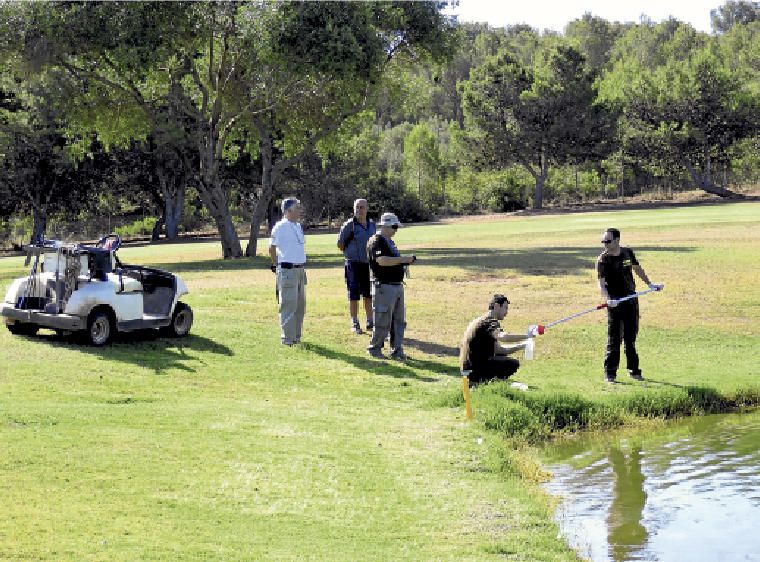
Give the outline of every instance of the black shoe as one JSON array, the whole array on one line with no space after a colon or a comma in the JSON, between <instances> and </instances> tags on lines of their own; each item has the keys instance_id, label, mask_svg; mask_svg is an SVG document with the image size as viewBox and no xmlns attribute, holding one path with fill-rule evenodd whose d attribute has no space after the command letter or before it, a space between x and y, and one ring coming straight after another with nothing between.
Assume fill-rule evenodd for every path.
<instances>
[{"instance_id":1,"label":"black shoe","mask_svg":"<svg viewBox=\"0 0 760 562\"><path fill-rule=\"evenodd\" d=\"M606 376L605 378L605 382L609 384L613 384L616 383L616 378L614 377Z\"/></svg>"},{"instance_id":2,"label":"black shoe","mask_svg":"<svg viewBox=\"0 0 760 562\"><path fill-rule=\"evenodd\" d=\"M632 372L629 371L629 376L633 379L639 381L643 381L645 380L643 376L642 376L640 372L636 373Z\"/></svg>"}]
</instances>

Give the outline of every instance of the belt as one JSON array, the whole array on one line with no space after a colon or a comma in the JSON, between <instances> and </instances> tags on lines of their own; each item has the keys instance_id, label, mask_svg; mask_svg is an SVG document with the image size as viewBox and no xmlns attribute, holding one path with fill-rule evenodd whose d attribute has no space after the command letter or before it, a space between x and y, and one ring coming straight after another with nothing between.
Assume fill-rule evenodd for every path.
<instances>
[{"instance_id":1,"label":"belt","mask_svg":"<svg viewBox=\"0 0 760 562\"><path fill-rule=\"evenodd\" d=\"M385 282L375 281L375 284L378 285L393 285L395 286L401 285L405 284L402 282Z\"/></svg>"},{"instance_id":2,"label":"belt","mask_svg":"<svg viewBox=\"0 0 760 562\"><path fill-rule=\"evenodd\" d=\"M305 264L296 264L288 262L280 262L279 266L284 269L294 269L303 268Z\"/></svg>"}]
</instances>

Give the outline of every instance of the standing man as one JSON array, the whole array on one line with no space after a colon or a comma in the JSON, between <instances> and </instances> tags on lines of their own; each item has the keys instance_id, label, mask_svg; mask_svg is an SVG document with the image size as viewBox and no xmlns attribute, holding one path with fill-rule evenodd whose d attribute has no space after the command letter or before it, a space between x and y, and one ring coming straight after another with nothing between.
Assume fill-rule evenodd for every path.
<instances>
[{"instance_id":1,"label":"standing man","mask_svg":"<svg viewBox=\"0 0 760 562\"><path fill-rule=\"evenodd\" d=\"M370 238L376 231L375 223L367 218L368 204L366 199L358 199L354 201L354 216L343 224L340 231L337 243L338 248L344 253L345 260L344 269L344 275L347 287L352 330L356 334L363 334L358 317L359 299L363 300L366 317L366 329L370 332L373 328L373 317L369 263L367 252L367 244Z\"/></svg>"},{"instance_id":2,"label":"standing man","mask_svg":"<svg viewBox=\"0 0 760 562\"><path fill-rule=\"evenodd\" d=\"M391 358L403 361L407 358L403 350L404 329L406 325L403 281L406 267L416 261L416 256L401 256L392 239L401 225L395 213L383 213L377 225L381 230L370 238L367 247L370 268L373 276L373 296L374 326L371 341L367 349L370 356L380 359L385 358L381 351L385 338L391 332Z\"/></svg>"},{"instance_id":3,"label":"standing man","mask_svg":"<svg viewBox=\"0 0 760 562\"><path fill-rule=\"evenodd\" d=\"M490 301L487 312L470 323L465 331L460 349L460 370L470 372L468 376L471 383L478 384L495 378L505 380L516 372L520 365L518 360L507 356L526 347L525 339L532 335L514 335L503 332L500 323L507 315L510 302L503 294L495 294ZM503 346L500 342L511 343L516 345Z\"/></svg>"},{"instance_id":4,"label":"standing man","mask_svg":"<svg viewBox=\"0 0 760 562\"><path fill-rule=\"evenodd\" d=\"M620 344L624 341L627 367L630 376L636 380L644 380L639 367L639 359L635 346L639 325L639 305L637 297L619 303L620 299L636 292L633 271L652 290L661 290L664 286L651 283L647 275L637 260L632 249L620 246L620 231L615 228L609 228L603 233L601 242L604 246L604 250L597 259L596 266L600 292L603 300L607 303L608 321L608 338L604 365L606 382L611 383L615 382L620 359Z\"/></svg>"},{"instance_id":5,"label":"standing man","mask_svg":"<svg viewBox=\"0 0 760 562\"><path fill-rule=\"evenodd\" d=\"M299 222L301 216L302 208L299 200L292 197L284 200L281 206L284 217L272 228L269 252L272 262L271 268L277 275L277 288L279 296L279 310L281 330L281 343L290 346L300 341L305 310L305 286L307 281L304 266L306 261L304 232Z\"/></svg>"}]
</instances>

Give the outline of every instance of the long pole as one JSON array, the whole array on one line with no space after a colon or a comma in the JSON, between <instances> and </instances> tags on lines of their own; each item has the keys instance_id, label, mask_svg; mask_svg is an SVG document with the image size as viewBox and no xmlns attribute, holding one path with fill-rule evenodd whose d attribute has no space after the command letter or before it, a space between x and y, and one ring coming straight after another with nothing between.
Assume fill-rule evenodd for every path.
<instances>
[{"instance_id":1,"label":"long pole","mask_svg":"<svg viewBox=\"0 0 760 562\"><path fill-rule=\"evenodd\" d=\"M545 325L537 325L537 334L543 334L547 329L557 325L592 312L606 308L610 305L606 303L602 303L596 306L556 320ZM615 300L619 303L643 296L648 293L662 290L658 288L648 288L648 289L634 293L625 297Z\"/></svg>"}]
</instances>

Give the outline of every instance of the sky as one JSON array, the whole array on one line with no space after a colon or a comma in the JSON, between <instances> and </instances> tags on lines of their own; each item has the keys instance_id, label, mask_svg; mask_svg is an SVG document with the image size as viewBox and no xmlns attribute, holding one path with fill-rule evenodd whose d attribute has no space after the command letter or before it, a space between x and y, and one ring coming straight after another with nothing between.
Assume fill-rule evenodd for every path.
<instances>
[{"instance_id":1,"label":"sky","mask_svg":"<svg viewBox=\"0 0 760 562\"><path fill-rule=\"evenodd\" d=\"M567 23L582 16L586 11L610 21L631 22L639 22L643 13L656 23L671 16L689 23L698 30L710 33L710 11L725 3L725 0L537 0L460 0L459 7L453 10L461 22L486 22L492 27L501 27L521 23L525 23L540 30L549 28L562 33Z\"/></svg>"}]
</instances>

